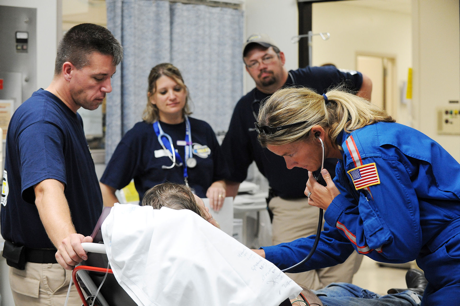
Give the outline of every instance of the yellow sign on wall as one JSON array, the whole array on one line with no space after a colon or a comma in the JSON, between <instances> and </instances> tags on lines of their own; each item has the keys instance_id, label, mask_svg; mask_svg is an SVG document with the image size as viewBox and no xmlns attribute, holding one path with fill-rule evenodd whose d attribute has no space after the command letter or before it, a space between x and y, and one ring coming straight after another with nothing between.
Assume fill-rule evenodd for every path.
<instances>
[{"instance_id":1,"label":"yellow sign on wall","mask_svg":"<svg viewBox=\"0 0 461 307\"><path fill-rule=\"evenodd\" d=\"M410 68L409 67L408 72L406 95L406 99L412 100L412 68Z\"/></svg>"}]
</instances>

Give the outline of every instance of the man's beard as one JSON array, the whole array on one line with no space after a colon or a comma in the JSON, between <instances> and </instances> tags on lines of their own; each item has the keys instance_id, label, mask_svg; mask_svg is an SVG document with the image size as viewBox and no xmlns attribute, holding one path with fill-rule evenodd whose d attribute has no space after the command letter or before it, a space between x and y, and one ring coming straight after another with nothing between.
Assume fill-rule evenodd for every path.
<instances>
[{"instance_id":1,"label":"man's beard","mask_svg":"<svg viewBox=\"0 0 461 307\"><path fill-rule=\"evenodd\" d=\"M262 85L266 87L269 86L270 86L276 83L276 81L275 77L270 77L272 78L266 79L260 83L262 84Z\"/></svg>"},{"instance_id":2,"label":"man's beard","mask_svg":"<svg viewBox=\"0 0 461 307\"><path fill-rule=\"evenodd\" d=\"M274 72L270 72L272 75L261 80L261 85L265 87L270 86L276 83L276 79L273 73ZM269 71L264 71L260 73L266 73Z\"/></svg>"}]
</instances>

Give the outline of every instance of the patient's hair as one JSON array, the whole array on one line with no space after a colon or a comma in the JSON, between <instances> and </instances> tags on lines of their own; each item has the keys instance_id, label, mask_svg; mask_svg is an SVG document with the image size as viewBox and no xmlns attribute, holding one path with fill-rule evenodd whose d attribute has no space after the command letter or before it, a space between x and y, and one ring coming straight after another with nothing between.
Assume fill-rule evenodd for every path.
<instances>
[{"instance_id":1,"label":"patient's hair","mask_svg":"<svg viewBox=\"0 0 461 307\"><path fill-rule=\"evenodd\" d=\"M191 190L187 186L179 184L166 182L166 183L158 184L147 191L144 196L142 202L142 206L151 206L155 209L159 209L163 207L166 207L177 210L186 209L190 210L196 213L202 217L206 219L205 215L197 204L194 196Z\"/></svg>"}]
</instances>

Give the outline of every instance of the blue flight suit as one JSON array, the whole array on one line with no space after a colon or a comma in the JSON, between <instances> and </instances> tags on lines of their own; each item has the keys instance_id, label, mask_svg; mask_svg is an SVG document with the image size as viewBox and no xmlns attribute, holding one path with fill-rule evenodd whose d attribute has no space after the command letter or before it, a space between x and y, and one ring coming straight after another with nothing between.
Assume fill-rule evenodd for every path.
<instances>
[{"instance_id":1,"label":"blue flight suit","mask_svg":"<svg viewBox=\"0 0 461 307\"><path fill-rule=\"evenodd\" d=\"M460 164L437 143L417 130L395 123L381 122L366 126L349 134L342 132L337 138L336 143L342 144L343 158L337 165L334 182L341 194L334 199L325 212L326 230L322 232L318 247L312 258L292 272L298 272L331 266L344 261L354 250L377 261L392 263L404 263L415 259L429 282L422 301L423 305L459 305L460 299L460 226L459 222L460 210ZM312 248L315 236L310 236L292 242L264 248L267 259L283 269L301 261Z\"/></svg>"}]
</instances>

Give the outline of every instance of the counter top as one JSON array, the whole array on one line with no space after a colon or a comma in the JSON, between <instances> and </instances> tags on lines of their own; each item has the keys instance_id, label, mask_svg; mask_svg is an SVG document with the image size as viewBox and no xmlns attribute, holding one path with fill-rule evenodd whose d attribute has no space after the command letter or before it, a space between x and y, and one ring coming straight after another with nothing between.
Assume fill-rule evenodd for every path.
<instances>
[{"instance_id":1,"label":"counter top","mask_svg":"<svg viewBox=\"0 0 461 307\"><path fill-rule=\"evenodd\" d=\"M267 206L266 201L266 197L267 197L266 193L259 193L255 194L249 194L237 195L237 196L234 200L234 212L245 212L258 211L265 210Z\"/></svg>"}]
</instances>

